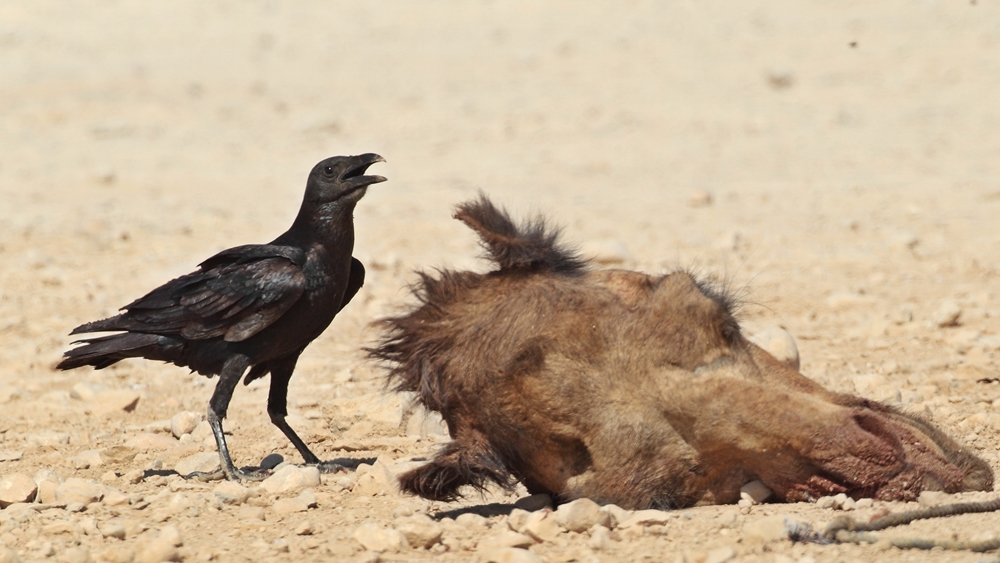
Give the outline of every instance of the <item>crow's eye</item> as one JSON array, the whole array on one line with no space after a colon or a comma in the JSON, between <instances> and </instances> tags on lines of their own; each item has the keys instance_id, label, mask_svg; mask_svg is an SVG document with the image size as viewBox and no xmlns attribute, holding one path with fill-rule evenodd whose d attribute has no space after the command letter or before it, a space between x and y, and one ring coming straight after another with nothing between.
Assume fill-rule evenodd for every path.
<instances>
[{"instance_id":1,"label":"crow's eye","mask_svg":"<svg viewBox=\"0 0 1000 563\"><path fill-rule=\"evenodd\" d=\"M325 166L323 170L325 174L329 175L333 175L334 170L332 166Z\"/></svg>"}]
</instances>

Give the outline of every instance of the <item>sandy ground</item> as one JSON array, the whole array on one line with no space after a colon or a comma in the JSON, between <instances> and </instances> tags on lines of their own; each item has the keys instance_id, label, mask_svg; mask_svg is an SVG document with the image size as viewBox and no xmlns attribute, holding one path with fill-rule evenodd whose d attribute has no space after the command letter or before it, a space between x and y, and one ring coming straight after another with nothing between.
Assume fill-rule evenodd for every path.
<instances>
[{"instance_id":1,"label":"sandy ground","mask_svg":"<svg viewBox=\"0 0 1000 563\"><path fill-rule=\"evenodd\" d=\"M432 418L407 412L405 399L383 391L380 371L359 353L377 335L368 323L405 305L413 270L441 265L482 269L473 235L450 217L453 205L483 191L518 213L544 212L585 250L649 273L689 267L746 288L745 326L783 326L798 339L803 373L831 388L864 394L925 415L1000 469L1000 370L1000 4L988 1L782 2L295 2L176 1L161 7L138 1L10 0L0 3L0 459L0 478L20 474L42 481L39 503L0 510L0 559L79 561L260 561L486 560L505 523L514 496L488 495L453 504L431 503L393 493L386 477L446 440ZM135 360L101 371L53 371L75 325L104 316L226 246L267 241L287 228L300 202L306 172L326 155L378 152L389 161L377 169L391 181L372 188L356 209L357 256L368 265L368 282L354 301L304 354L290 388L292 420L322 457L363 459L362 475L331 475L305 493L231 489L183 481L165 471L215 456L202 426L176 440L168 421L180 412L204 413L213 382L170 366ZM678 511L665 525L615 531L609 543L569 532L529 548L545 561L977 561L995 554L905 552L878 546L827 546L754 538L755 523L786 515L821 528L839 512L811 504L766 504L746 509L727 505ZM226 424L237 464L256 464L273 452L297 462L296 451L266 419L266 380L238 390ZM369 551L356 538L418 514L490 514L441 520L443 539L431 548ZM920 523L892 534L982 539L998 534L1000 514ZM103 499L67 500L65 485L96 488ZM908 508L904 503L877 503L857 515ZM938 325L956 312L954 327Z\"/></svg>"}]
</instances>

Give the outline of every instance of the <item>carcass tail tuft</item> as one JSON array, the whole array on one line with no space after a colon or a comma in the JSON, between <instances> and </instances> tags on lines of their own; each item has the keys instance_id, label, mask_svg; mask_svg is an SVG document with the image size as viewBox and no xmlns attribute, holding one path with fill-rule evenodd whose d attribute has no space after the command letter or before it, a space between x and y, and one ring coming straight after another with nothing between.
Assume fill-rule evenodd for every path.
<instances>
[{"instance_id":1,"label":"carcass tail tuft","mask_svg":"<svg viewBox=\"0 0 1000 563\"><path fill-rule=\"evenodd\" d=\"M453 501L462 497L459 488L468 485L481 492L485 491L488 482L494 482L510 492L517 482L495 451L484 445L470 447L457 441L448 444L439 452L431 462L401 475L399 481L402 490L430 500L443 501Z\"/></svg>"},{"instance_id":2,"label":"carcass tail tuft","mask_svg":"<svg viewBox=\"0 0 1000 563\"><path fill-rule=\"evenodd\" d=\"M55 368L65 370L90 365L99 370L126 358L139 357L163 361L175 361L183 347L182 343L173 339L154 334L136 333L122 333L108 336L75 341L84 345L69 350L64 353L64 358Z\"/></svg>"},{"instance_id":3,"label":"carcass tail tuft","mask_svg":"<svg viewBox=\"0 0 1000 563\"><path fill-rule=\"evenodd\" d=\"M586 262L577 253L558 243L560 229L549 228L541 217L536 217L519 225L515 224L506 211L494 205L484 194L479 199L460 204L454 216L477 232L490 259L497 263L502 270L531 269L567 274L578 273L586 268Z\"/></svg>"}]
</instances>

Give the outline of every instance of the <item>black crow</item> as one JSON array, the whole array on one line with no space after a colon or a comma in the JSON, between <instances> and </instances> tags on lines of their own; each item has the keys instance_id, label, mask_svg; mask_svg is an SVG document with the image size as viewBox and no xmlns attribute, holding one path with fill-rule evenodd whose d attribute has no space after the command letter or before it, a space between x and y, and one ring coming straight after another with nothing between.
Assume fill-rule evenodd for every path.
<instances>
[{"instance_id":1,"label":"black crow","mask_svg":"<svg viewBox=\"0 0 1000 563\"><path fill-rule=\"evenodd\" d=\"M81 340L84 345L68 350L58 369L70 369L90 364L99 370L125 358L138 357L174 363L207 376L220 375L206 415L217 443L223 474L233 480L260 478L237 469L231 460L221 425L236 385L246 371L245 384L271 373L267 410L271 420L297 448L308 465L321 463L287 423L286 395L290 378L302 350L325 330L339 311L352 299L364 282L365 269L352 255L354 240L353 211L369 185L385 181L384 176L364 175L370 165L385 160L375 153L356 156L329 158L318 163L309 174L303 203L290 229L269 244L240 246L223 251L202 262L196 272L174 279L124 307L119 315L79 326L70 334L115 331L119 334Z\"/></svg>"}]
</instances>

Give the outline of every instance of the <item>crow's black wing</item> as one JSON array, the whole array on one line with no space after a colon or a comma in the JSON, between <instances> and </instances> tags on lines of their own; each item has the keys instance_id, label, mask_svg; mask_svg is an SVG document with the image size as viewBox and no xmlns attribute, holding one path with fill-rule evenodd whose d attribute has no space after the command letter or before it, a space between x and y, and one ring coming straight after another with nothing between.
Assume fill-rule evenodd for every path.
<instances>
[{"instance_id":1,"label":"crow's black wing","mask_svg":"<svg viewBox=\"0 0 1000 563\"><path fill-rule=\"evenodd\" d=\"M348 282L345 293L338 311L338 313L348 304L357 293L363 285L366 271L362 263L352 256Z\"/></svg>"},{"instance_id":2,"label":"crow's black wing","mask_svg":"<svg viewBox=\"0 0 1000 563\"><path fill-rule=\"evenodd\" d=\"M125 312L115 317L79 326L73 333L121 330L162 334L176 334L194 341L222 336L227 341L242 341L256 334L274 322L300 298L305 288L305 278L301 268L306 257L299 248L272 245L251 245L223 251L203 262L199 271L174 279L123 308Z\"/></svg>"}]
</instances>

